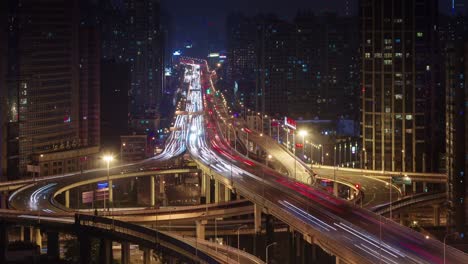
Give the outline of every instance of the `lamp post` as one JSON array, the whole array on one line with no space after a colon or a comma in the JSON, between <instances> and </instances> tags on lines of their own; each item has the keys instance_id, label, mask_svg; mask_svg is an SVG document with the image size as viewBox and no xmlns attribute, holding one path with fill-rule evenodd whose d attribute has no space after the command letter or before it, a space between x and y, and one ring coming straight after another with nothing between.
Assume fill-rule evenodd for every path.
<instances>
[{"instance_id":1,"label":"lamp post","mask_svg":"<svg viewBox=\"0 0 468 264\"><path fill-rule=\"evenodd\" d=\"M112 184L110 181L110 162L114 161L113 160L113 156L109 155L105 155L103 158L103 159L106 163L107 167L107 175L108 191L109 207L107 211L109 211L113 198L112 189ZM104 211L106 208L105 200L106 201L105 197L104 196Z\"/></svg>"},{"instance_id":2,"label":"lamp post","mask_svg":"<svg viewBox=\"0 0 468 264\"><path fill-rule=\"evenodd\" d=\"M249 145L248 136L248 132L243 128L242 127L241 131L245 132L246 136L246 156L248 159L249 149Z\"/></svg>"},{"instance_id":3,"label":"lamp post","mask_svg":"<svg viewBox=\"0 0 468 264\"><path fill-rule=\"evenodd\" d=\"M309 135L308 134L308 132L304 130L300 130L299 133L299 134L302 138L302 143L303 147L302 151L303 157L305 154L305 136Z\"/></svg>"},{"instance_id":4,"label":"lamp post","mask_svg":"<svg viewBox=\"0 0 468 264\"><path fill-rule=\"evenodd\" d=\"M248 227L245 225L241 225L243 226L239 226L237 229L237 240L238 244L237 242L238 251L237 253L238 263L240 263L240 257L239 253L240 249L240 229Z\"/></svg>"},{"instance_id":5,"label":"lamp post","mask_svg":"<svg viewBox=\"0 0 468 264\"><path fill-rule=\"evenodd\" d=\"M269 256L269 247L277 245L277 242L274 242L266 246L266 264L268 264Z\"/></svg>"}]
</instances>

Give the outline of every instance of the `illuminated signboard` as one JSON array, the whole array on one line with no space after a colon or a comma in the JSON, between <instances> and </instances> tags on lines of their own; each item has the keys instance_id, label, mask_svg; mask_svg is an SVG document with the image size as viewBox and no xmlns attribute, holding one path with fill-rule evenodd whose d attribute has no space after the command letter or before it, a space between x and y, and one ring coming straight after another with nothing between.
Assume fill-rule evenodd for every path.
<instances>
[{"instance_id":1,"label":"illuminated signboard","mask_svg":"<svg viewBox=\"0 0 468 264\"><path fill-rule=\"evenodd\" d=\"M287 127L291 129L296 130L297 124L296 126L296 121L290 118L286 117L285 116L285 120L284 122Z\"/></svg>"},{"instance_id":2,"label":"illuminated signboard","mask_svg":"<svg viewBox=\"0 0 468 264\"><path fill-rule=\"evenodd\" d=\"M218 53L211 53L207 56L211 58L215 57L219 57L221 55Z\"/></svg>"}]
</instances>

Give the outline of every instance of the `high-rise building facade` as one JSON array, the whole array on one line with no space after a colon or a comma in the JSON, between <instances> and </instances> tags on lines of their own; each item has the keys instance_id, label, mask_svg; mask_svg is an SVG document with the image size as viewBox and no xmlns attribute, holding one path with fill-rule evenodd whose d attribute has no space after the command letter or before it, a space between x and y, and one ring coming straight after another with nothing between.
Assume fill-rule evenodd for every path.
<instances>
[{"instance_id":1,"label":"high-rise building facade","mask_svg":"<svg viewBox=\"0 0 468 264\"><path fill-rule=\"evenodd\" d=\"M159 105L159 101L162 96L163 74L163 58L162 35L160 27L160 0L126 0L125 5L127 15L126 19L127 40L129 44L128 51L132 69L132 83L130 105L130 109L132 116L139 117L151 116L157 113L157 109Z\"/></svg>"},{"instance_id":2,"label":"high-rise building facade","mask_svg":"<svg viewBox=\"0 0 468 264\"><path fill-rule=\"evenodd\" d=\"M438 83L437 15L438 11L437 0L398 0L394 1L374 0L361 0L359 10L360 14L361 44L361 133L363 149L362 156L364 167L377 170L408 171L425 171L438 170L440 153L443 146L441 141L443 120L439 115L443 112L443 104L436 101L442 97L442 90Z\"/></svg>"},{"instance_id":3,"label":"high-rise building facade","mask_svg":"<svg viewBox=\"0 0 468 264\"><path fill-rule=\"evenodd\" d=\"M9 8L10 21L9 44L8 79L8 112L9 116L8 135L8 169L11 176L25 175L29 171L39 172L38 165L43 175L58 173L77 169L76 163L77 156L97 154L99 144L99 43L98 36L87 30L80 31L78 0L25 0L23 1L11 1L12 5ZM61 161L57 162L59 152L68 152L68 166Z\"/></svg>"},{"instance_id":4,"label":"high-rise building facade","mask_svg":"<svg viewBox=\"0 0 468 264\"><path fill-rule=\"evenodd\" d=\"M342 17L332 14L315 15L310 12L300 12L293 22L288 22L271 15L266 16L246 17L239 14L233 14L228 19L228 78L237 93L236 99L240 100L249 108L266 114L282 116L286 115L300 119L324 119L335 120L345 118L356 119L352 113L357 111L355 92L359 84L357 64L358 52L357 24L353 22L353 18Z\"/></svg>"},{"instance_id":5,"label":"high-rise building facade","mask_svg":"<svg viewBox=\"0 0 468 264\"><path fill-rule=\"evenodd\" d=\"M0 181L6 180L7 156L7 126L8 122L7 107L7 89L6 85L7 55L7 27L8 23L7 14L7 1L2 1L0 4Z\"/></svg>"},{"instance_id":6,"label":"high-rise building facade","mask_svg":"<svg viewBox=\"0 0 468 264\"><path fill-rule=\"evenodd\" d=\"M447 225L451 232L466 233L465 227L468 217L468 207L466 202L468 198L468 183L466 180L466 173L468 170L468 153L467 149L468 135L468 118L467 114L468 106L468 68L468 17L456 16L451 18L447 26L448 38L444 46L445 50L445 65L446 109L446 166L448 178L447 185L448 212Z\"/></svg>"},{"instance_id":7,"label":"high-rise building facade","mask_svg":"<svg viewBox=\"0 0 468 264\"><path fill-rule=\"evenodd\" d=\"M99 15L102 21L101 26L102 36L102 55L104 59L127 63L130 65L131 77L131 89L129 92L129 119L152 118L158 116L158 110L162 96L164 83L164 35L161 29L160 22L160 0L131 0L115 1L107 0L99 2ZM151 133L153 131L142 131Z\"/></svg>"}]
</instances>

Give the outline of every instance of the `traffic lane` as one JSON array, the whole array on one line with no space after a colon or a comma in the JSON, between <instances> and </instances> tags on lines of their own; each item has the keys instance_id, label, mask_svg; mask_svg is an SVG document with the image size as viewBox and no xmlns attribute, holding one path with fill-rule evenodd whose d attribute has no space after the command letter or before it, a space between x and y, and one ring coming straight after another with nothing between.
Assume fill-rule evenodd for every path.
<instances>
[{"instance_id":1,"label":"traffic lane","mask_svg":"<svg viewBox=\"0 0 468 264\"><path fill-rule=\"evenodd\" d=\"M414 235L419 235L419 239L423 238L421 234L410 233L413 231L400 227L393 223L394 224L384 224L383 231L389 236L382 236L381 239L384 244L389 242L393 245L399 245L396 247L400 249L400 245L404 245L402 251L406 251L408 249L419 251L419 255L424 255L426 260L428 259L432 262L436 263L441 261L437 254L433 255L430 253L437 249L436 243L424 243L414 239ZM341 219L352 220L353 224L366 230L362 232L367 232L371 234L379 233L381 225L376 223L372 217L366 218L367 213L360 212L360 215L353 213L353 209L357 211L361 209L355 208L351 208L343 201L334 209L334 214L340 217ZM402 228L405 234L405 239L412 240L412 243L399 244L401 241L401 234ZM256 170L256 175L267 175L261 181L268 181L272 177L268 177L268 172L264 171L260 172ZM312 189L308 186L301 186L306 190L305 195L318 191ZM413 259L408 262L409 263L414 260L417 262L418 257L407 253L403 256L408 256L408 258ZM328 198L321 202L329 208L337 205L329 204L327 206L326 202L331 200ZM261 190L256 190L260 193L268 193L264 185ZM297 193L290 193L287 197L291 197ZM269 176L278 177L278 175L270 175ZM362 223L361 225L357 225L354 223ZM326 194L318 194L318 196L325 195ZM339 199L331 198L336 201ZM365 236L373 237L367 234ZM295 185L299 183L291 183ZM300 191L300 189L296 189L296 191ZM360 247L364 245L356 245ZM376 241L374 237L373 242ZM313 214L316 215L317 211ZM319 209L323 211L323 208ZM380 224L380 221L376 222ZM373 227L377 227L377 230ZM388 261L392 261L390 258ZM440 247L438 249L440 252ZM364 247L368 249L370 248ZM399 252L397 248L397 252Z\"/></svg>"}]
</instances>

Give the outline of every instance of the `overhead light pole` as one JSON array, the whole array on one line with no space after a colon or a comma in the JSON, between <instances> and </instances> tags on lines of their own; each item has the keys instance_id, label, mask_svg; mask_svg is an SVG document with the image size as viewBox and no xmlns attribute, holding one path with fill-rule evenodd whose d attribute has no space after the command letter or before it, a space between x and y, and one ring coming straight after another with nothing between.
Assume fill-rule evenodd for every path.
<instances>
[{"instance_id":1,"label":"overhead light pole","mask_svg":"<svg viewBox=\"0 0 468 264\"><path fill-rule=\"evenodd\" d=\"M240 253L239 255L240 251L240 229L245 228L248 226L246 225L242 225L237 228L237 249L238 249L237 253L238 263L240 263Z\"/></svg>"},{"instance_id":2,"label":"overhead light pole","mask_svg":"<svg viewBox=\"0 0 468 264\"><path fill-rule=\"evenodd\" d=\"M103 159L106 163L107 167L107 175L108 191L109 207L108 205L107 211L109 211L109 209L113 200L112 186L112 182L110 180L110 164L113 160L114 159L112 155L105 155L103 158ZM106 209L106 205L105 200L106 202L106 198L105 196L103 200L104 202L104 210Z\"/></svg>"},{"instance_id":3,"label":"overhead light pole","mask_svg":"<svg viewBox=\"0 0 468 264\"><path fill-rule=\"evenodd\" d=\"M269 251L269 247L277 245L277 242L274 242L266 246L266 264L268 264L269 260L268 262L269 258L269 253L268 255Z\"/></svg>"}]
</instances>

